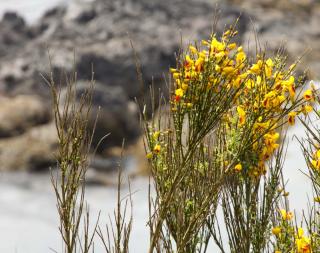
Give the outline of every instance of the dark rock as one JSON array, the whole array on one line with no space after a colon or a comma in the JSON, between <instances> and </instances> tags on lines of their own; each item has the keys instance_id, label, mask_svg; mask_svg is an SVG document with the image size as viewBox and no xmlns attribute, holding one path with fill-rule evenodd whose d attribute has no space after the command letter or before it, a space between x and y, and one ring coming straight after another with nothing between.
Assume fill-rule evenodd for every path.
<instances>
[{"instance_id":1,"label":"dark rock","mask_svg":"<svg viewBox=\"0 0 320 253\"><path fill-rule=\"evenodd\" d=\"M6 12L3 17L2 22L4 25L8 25L13 31L19 32L23 32L26 27L26 24L23 18L16 13L14 12Z\"/></svg>"},{"instance_id":2,"label":"dark rock","mask_svg":"<svg viewBox=\"0 0 320 253\"><path fill-rule=\"evenodd\" d=\"M138 81L134 57L134 52L130 44L130 38L141 63L145 83L144 92L148 91L148 87L153 81L158 88L163 85L163 74L167 72L168 68L175 65L175 54L180 46L180 29L187 41L208 37L211 31L211 19L215 6L211 4L190 0L183 2L176 0L169 4L159 1L107 1L97 0L91 3L81 3L71 4L69 8L59 7L47 12L36 26L29 28L29 32L35 38L23 48L10 52L11 58L7 60L11 62L18 56L28 59L29 71L20 78L15 78L6 79L0 75L0 81L15 88L10 90L10 94L22 93L32 87L34 92L46 97L50 94L43 94L43 89L33 89L38 86L39 78L34 76L47 70L43 67L48 60L46 48L50 48L53 55L52 66L57 69L63 69L70 72L73 68L73 48L76 48L76 63L78 70L78 77L83 80L91 76L91 66L93 65L96 79L107 86L121 86L125 91L130 99L141 95L141 86ZM232 24L240 14L241 10L222 6L221 11L222 22ZM249 20L244 12L238 24L240 30L245 30ZM18 87L26 83L32 85L22 89ZM220 25L217 31L222 31L225 25ZM14 39L9 40L14 44Z\"/></svg>"},{"instance_id":3,"label":"dark rock","mask_svg":"<svg viewBox=\"0 0 320 253\"><path fill-rule=\"evenodd\" d=\"M249 47L251 52L255 52L256 47L256 43L254 34L256 29L259 44L262 49L266 49L269 54L276 53L281 46L285 46L285 51L288 56L289 65L302 56L304 56L298 66L297 72L302 73L307 67L309 70L309 79L320 79L319 59L320 53L320 34L319 30L320 16L320 2L315 0L295 0L291 1L283 0L228 0L228 1L244 9L251 16L253 23L250 30L248 28L244 35L244 41L249 42Z\"/></svg>"},{"instance_id":4,"label":"dark rock","mask_svg":"<svg viewBox=\"0 0 320 253\"><path fill-rule=\"evenodd\" d=\"M83 12L75 19L78 23L82 24L90 22L90 21L96 17L96 11L91 9L92 10L87 10Z\"/></svg>"},{"instance_id":5,"label":"dark rock","mask_svg":"<svg viewBox=\"0 0 320 253\"><path fill-rule=\"evenodd\" d=\"M95 124L95 133L92 142L93 149L97 148L98 153L104 153L106 149L115 146L121 146L123 139L129 144L135 141L140 134L140 131L138 115L138 111L135 103L130 101L122 88L118 86L113 87L111 86L104 86L100 83L95 83L92 98L91 112L87 123L92 130ZM81 96L89 87L88 83L84 82L79 82L76 89L77 99L79 100ZM110 135L98 146L97 146L101 139L108 134ZM64 102L66 91L62 91L61 97Z\"/></svg>"},{"instance_id":6,"label":"dark rock","mask_svg":"<svg viewBox=\"0 0 320 253\"><path fill-rule=\"evenodd\" d=\"M8 12L4 14L3 18L0 23L0 57L1 57L5 56L9 54L12 49L13 51L25 44L28 39L29 41L29 29L26 24L23 18L16 13L14 12Z\"/></svg>"}]
</instances>

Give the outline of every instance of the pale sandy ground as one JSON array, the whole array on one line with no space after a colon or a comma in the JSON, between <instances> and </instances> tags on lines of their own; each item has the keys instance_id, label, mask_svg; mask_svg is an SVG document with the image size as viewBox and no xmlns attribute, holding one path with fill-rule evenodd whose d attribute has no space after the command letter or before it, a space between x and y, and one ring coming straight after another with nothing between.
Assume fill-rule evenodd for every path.
<instances>
[{"instance_id":1,"label":"pale sandy ground","mask_svg":"<svg viewBox=\"0 0 320 253\"><path fill-rule=\"evenodd\" d=\"M0 174L0 253L39 253L52 252L50 248L54 249L61 253L61 242L59 238L58 227L58 222L54 197L48 174L38 175L20 174ZM307 194L311 192L309 183L306 176L302 174L299 170L306 171L306 166L297 141L292 139L293 135L303 136L304 130L298 126L290 131L289 137L290 141L285 168L285 177L290 179L286 188L290 193L291 207L297 211L297 215L298 221L301 217L301 210L307 206ZM139 178L132 181L133 200L134 204L133 212L134 220L132 236L130 246L131 252L146 252L148 241L148 231L146 224L148 213L147 205L148 179ZM102 210L100 224L103 225L106 220L107 214L112 214L115 205L116 193L115 188L95 187L87 187L86 198L90 207L92 217L92 221L94 221L99 211ZM57 3L65 3L69 1L57 0L29 0L25 1L21 0L0 0L0 17L5 10L17 10L24 14L29 22L34 22L49 7L53 6ZM123 190L124 195L128 193L128 189L126 186ZM104 252L97 245L97 252Z\"/></svg>"}]
</instances>

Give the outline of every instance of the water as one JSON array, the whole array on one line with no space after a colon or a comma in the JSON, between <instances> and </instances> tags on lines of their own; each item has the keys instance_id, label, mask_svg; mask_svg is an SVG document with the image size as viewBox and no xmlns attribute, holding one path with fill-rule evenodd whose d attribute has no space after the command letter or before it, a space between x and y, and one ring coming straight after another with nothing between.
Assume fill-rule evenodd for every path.
<instances>
[{"instance_id":1,"label":"water","mask_svg":"<svg viewBox=\"0 0 320 253\"><path fill-rule=\"evenodd\" d=\"M53 249L62 253L61 242L58 229L59 224L58 220L55 197L51 186L49 174L34 174L15 173L0 175L0 235L1 241L0 248L0 252L7 253L37 253L54 252L49 249ZM146 240L140 243L136 243L137 238L148 238L148 230L146 226L148 214L148 206L147 202L148 192L148 180L145 178L140 178L133 181L131 187L133 193L133 215L134 217L132 234L134 235L130 245L132 252L146 252L148 244ZM92 187L86 187L86 199L90 207L91 221L94 225L100 211L101 211L100 225L103 230L108 219L108 215L112 215L116 204L116 187ZM128 195L129 190L127 185L124 185L122 192L123 197ZM96 252L104 252L98 240L96 240Z\"/></svg>"}]
</instances>

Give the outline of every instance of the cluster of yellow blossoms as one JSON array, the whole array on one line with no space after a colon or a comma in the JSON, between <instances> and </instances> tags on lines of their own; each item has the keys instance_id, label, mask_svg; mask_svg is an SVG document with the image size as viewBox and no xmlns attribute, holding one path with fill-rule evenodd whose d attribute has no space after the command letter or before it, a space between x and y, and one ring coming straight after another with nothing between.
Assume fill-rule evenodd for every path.
<instances>
[{"instance_id":1,"label":"cluster of yellow blossoms","mask_svg":"<svg viewBox=\"0 0 320 253\"><path fill-rule=\"evenodd\" d=\"M253 62L249 60L242 47L232 42L232 38L237 34L232 30L227 30L219 41L214 35L210 40L202 41L202 46L190 45L186 54L182 55L177 67L170 69L174 82L174 87L170 99L171 111L177 115L188 116L191 111L200 113L214 94L222 99L230 93L234 92L232 104L221 119L227 139L230 143L227 149L231 154L224 161L227 166L232 164L234 171L245 176L249 175L258 178L266 173L266 167L267 163L279 147L279 142L282 133L277 128L286 124L291 126L295 124L297 116L301 114L306 115L313 111L313 103L315 99L315 88L312 83L311 88L302 92L302 96L298 96L296 90L303 87L304 80L294 77L295 63L287 68L283 58L279 56L271 58L261 55ZM272 232L276 238L276 248L275 253L293 252L302 253L312 253L310 237L305 236L302 228L296 229L292 224L293 213L284 210L280 210L281 221L279 226L273 227ZM157 131L151 130L148 158L160 157L164 149L165 142L161 140L164 134ZM320 145L314 153L310 163L313 169L320 173ZM249 139L244 154L237 153L245 138ZM223 104L209 104L210 107L218 107Z\"/></svg>"},{"instance_id":2,"label":"cluster of yellow blossoms","mask_svg":"<svg viewBox=\"0 0 320 253\"><path fill-rule=\"evenodd\" d=\"M294 125L296 116L301 113L306 114L312 111L312 103L314 99L313 90L309 89L304 92L303 99L296 98L296 84L294 76L291 75L295 65L290 66L286 71L281 65L281 60L277 58L273 59L269 58L265 60L260 59L250 67L242 76L247 76L244 82L245 86L238 97L237 104L238 127L243 130L252 129L252 138L254 143L251 150L252 154L247 162L250 167L250 174L254 176L260 176L266 172L265 165L275 151L279 146L278 142L280 138L280 134L276 130L277 126L283 124L282 119L286 117L289 125ZM253 164L251 158L256 156L258 158L256 164Z\"/></svg>"},{"instance_id":3,"label":"cluster of yellow blossoms","mask_svg":"<svg viewBox=\"0 0 320 253\"><path fill-rule=\"evenodd\" d=\"M152 151L147 153L146 157L149 159L151 159L154 155L158 155L161 151L161 141L160 139L161 133L160 131L156 131L152 132L151 130L150 135L150 144L151 142L153 147Z\"/></svg>"},{"instance_id":4,"label":"cluster of yellow blossoms","mask_svg":"<svg viewBox=\"0 0 320 253\"><path fill-rule=\"evenodd\" d=\"M298 232L296 234L295 239L296 249L298 253L310 253L312 252L311 247L311 241L310 237L305 236L304 234L304 230L302 228L298 228Z\"/></svg>"},{"instance_id":5,"label":"cluster of yellow blossoms","mask_svg":"<svg viewBox=\"0 0 320 253\"><path fill-rule=\"evenodd\" d=\"M301 113L306 114L312 111L312 103L314 99L314 93L313 89L306 90L303 95L304 101L296 97L296 88L302 85L302 81L296 80L292 73L297 65L293 64L287 69L281 57L267 58L263 55L258 57L254 64L250 63L247 56L242 47L231 41L238 32L231 30L227 30L219 41L214 35L209 41L202 41L202 49L190 44L189 49L179 62L176 69L170 68L174 81L174 89L171 101L172 112L184 114L192 110L201 110L207 98L213 93L226 96L228 92L234 91L238 92L226 117L226 123L227 129L238 129L240 133L250 129L252 134L250 137L252 142L251 155L246 157L254 157L254 163L239 157L235 171L239 172L244 169L257 178L266 172L265 164L279 146L280 135L276 130L278 126L283 124L283 119L287 117L288 125L294 125L296 116ZM155 146L153 154L159 152L161 146ZM320 158L317 162L320 169ZM220 105L211 104L212 107Z\"/></svg>"},{"instance_id":6,"label":"cluster of yellow blossoms","mask_svg":"<svg viewBox=\"0 0 320 253\"><path fill-rule=\"evenodd\" d=\"M279 226L273 227L272 232L276 237L276 248L275 253L293 252L298 253L312 253L311 238L307 236L306 237L302 228L295 229L292 224L291 221L293 217L293 214L283 209L280 210L281 218L281 222Z\"/></svg>"},{"instance_id":7,"label":"cluster of yellow blossoms","mask_svg":"<svg viewBox=\"0 0 320 253\"><path fill-rule=\"evenodd\" d=\"M320 171L320 149L318 149L314 152L313 157L313 159L311 159L311 164L313 169L317 171Z\"/></svg>"},{"instance_id":8,"label":"cluster of yellow blossoms","mask_svg":"<svg viewBox=\"0 0 320 253\"><path fill-rule=\"evenodd\" d=\"M277 142L281 136L276 130L278 125L283 118L287 117L289 125L294 125L296 116L300 113L306 114L312 111L312 106L311 104L314 99L313 90L309 89L304 92L304 104L296 98L296 89L299 85L292 74L296 66L294 63L286 70L280 57L270 58L265 59L264 56L260 56L255 63L250 64L242 47L230 41L236 33L228 29L223 35L221 41L217 40L214 36L210 41L201 41L206 48L200 51L194 46L190 46L188 53L184 57L183 65L176 69L171 69L175 83L175 89L172 101L173 109L181 108L189 110L196 104L199 96L197 89L203 82L203 80L207 80L206 87L208 92L220 92L223 85L233 90L238 89L238 93L234 102L236 110L236 116L233 109L229 112L229 119L227 123L229 128L248 129L252 129L253 136L250 137L253 139L252 151L258 158L257 164L250 164L251 174L257 176L264 174L266 170L265 164L279 146ZM235 170L239 172L245 167L245 161L241 161L236 165ZM300 102L300 107L296 110L297 106ZM232 121L237 117L237 122Z\"/></svg>"}]
</instances>

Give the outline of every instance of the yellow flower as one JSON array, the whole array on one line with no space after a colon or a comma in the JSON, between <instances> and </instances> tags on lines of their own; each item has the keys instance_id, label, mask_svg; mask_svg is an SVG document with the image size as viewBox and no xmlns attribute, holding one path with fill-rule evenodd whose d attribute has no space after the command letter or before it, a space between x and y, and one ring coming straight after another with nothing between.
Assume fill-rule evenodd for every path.
<instances>
[{"instance_id":1,"label":"yellow flower","mask_svg":"<svg viewBox=\"0 0 320 253\"><path fill-rule=\"evenodd\" d=\"M184 83L182 83L181 87L184 91L187 90L188 86L188 84Z\"/></svg>"},{"instance_id":2,"label":"yellow flower","mask_svg":"<svg viewBox=\"0 0 320 253\"><path fill-rule=\"evenodd\" d=\"M311 241L309 237L304 236L304 232L302 228L298 228L298 233L296 234L296 238L295 242L297 251L297 253L310 253L311 251Z\"/></svg>"},{"instance_id":3,"label":"yellow flower","mask_svg":"<svg viewBox=\"0 0 320 253\"><path fill-rule=\"evenodd\" d=\"M174 72L173 74L173 78L176 80L180 78L181 74L177 72Z\"/></svg>"},{"instance_id":4,"label":"yellow flower","mask_svg":"<svg viewBox=\"0 0 320 253\"><path fill-rule=\"evenodd\" d=\"M186 69L190 69L194 64L194 62L190 57L189 55L186 55L185 59L184 66Z\"/></svg>"},{"instance_id":5,"label":"yellow flower","mask_svg":"<svg viewBox=\"0 0 320 253\"><path fill-rule=\"evenodd\" d=\"M191 52L191 53L196 54L198 54L198 50L193 46L191 45L190 44L189 49Z\"/></svg>"},{"instance_id":6,"label":"yellow flower","mask_svg":"<svg viewBox=\"0 0 320 253\"><path fill-rule=\"evenodd\" d=\"M288 80L282 81L282 85L284 86L285 90L289 91L290 97L293 98L294 98L295 94L295 87L294 82L295 80L293 76L290 76Z\"/></svg>"},{"instance_id":7,"label":"yellow flower","mask_svg":"<svg viewBox=\"0 0 320 253\"><path fill-rule=\"evenodd\" d=\"M295 112L290 112L288 115L288 121L289 125L294 125L295 123L295 116L298 114Z\"/></svg>"},{"instance_id":8,"label":"yellow flower","mask_svg":"<svg viewBox=\"0 0 320 253\"><path fill-rule=\"evenodd\" d=\"M186 81L191 79L192 75L190 72L191 71L185 71L184 76L184 78Z\"/></svg>"},{"instance_id":9,"label":"yellow flower","mask_svg":"<svg viewBox=\"0 0 320 253\"><path fill-rule=\"evenodd\" d=\"M293 99L295 95L295 88L294 84L290 86L289 87L289 92L291 99Z\"/></svg>"},{"instance_id":10,"label":"yellow flower","mask_svg":"<svg viewBox=\"0 0 320 253\"><path fill-rule=\"evenodd\" d=\"M183 89L180 88L175 90L175 95L174 100L175 102L179 102L183 96L184 94L184 93Z\"/></svg>"},{"instance_id":11,"label":"yellow flower","mask_svg":"<svg viewBox=\"0 0 320 253\"><path fill-rule=\"evenodd\" d=\"M274 65L274 64L271 58L270 58L266 61L266 65L269 67L273 67Z\"/></svg>"},{"instance_id":12,"label":"yellow flower","mask_svg":"<svg viewBox=\"0 0 320 253\"><path fill-rule=\"evenodd\" d=\"M318 196L314 198L314 201L318 203L320 203L320 197Z\"/></svg>"},{"instance_id":13,"label":"yellow flower","mask_svg":"<svg viewBox=\"0 0 320 253\"><path fill-rule=\"evenodd\" d=\"M245 84L248 89L252 89L254 86L254 81L252 79L248 79L245 83Z\"/></svg>"},{"instance_id":14,"label":"yellow flower","mask_svg":"<svg viewBox=\"0 0 320 253\"><path fill-rule=\"evenodd\" d=\"M174 68L170 68L170 72L173 73L179 72L178 71L178 70Z\"/></svg>"},{"instance_id":15,"label":"yellow flower","mask_svg":"<svg viewBox=\"0 0 320 253\"><path fill-rule=\"evenodd\" d=\"M234 169L238 172L240 172L242 169L242 165L240 163L236 165Z\"/></svg>"},{"instance_id":16,"label":"yellow flower","mask_svg":"<svg viewBox=\"0 0 320 253\"><path fill-rule=\"evenodd\" d=\"M235 49L237 47L236 43L232 43L228 45L228 49L231 50Z\"/></svg>"},{"instance_id":17,"label":"yellow flower","mask_svg":"<svg viewBox=\"0 0 320 253\"><path fill-rule=\"evenodd\" d=\"M300 112L301 112L305 115L306 115L311 112L313 111L313 107L311 105L305 104L307 105L301 105L301 107Z\"/></svg>"},{"instance_id":18,"label":"yellow flower","mask_svg":"<svg viewBox=\"0 0 320 253\"><path fill-rule=\"evenodd\" d=\"M220 42L215 38L213 38L211 42L210 54L217 53L225 50L225 44L221 42Z\"/></svg>"},{"instance_id":19,"label":"yellow flower","mask_svg":"<svg viewBox=\"0 0 320 253\"><path fill-rule=\"evenodd\" d=\"M246 55L243 51L239 51L236 56L236 60L237 64L239 64L243 63L246 59Z\"/></svg>"},{"instance_id":20,"label":"yellow flower","mask_svg":"<svg viewBox=\"0 0 320 253\"><path fill-rule=\"evenodd\" d=\"M275 97L272 102L274 107L278 107L281 106L282 103L286 100L285 96L281 95L280 95L276 97Z\"/></svg>"},{"instance_id":21,"label":"yellow flower","mask_svg":"<svg viewBox=\"0 0 320 253\"><path fill-rule=\"evenodd\" d=\"M254 125L254 129L255 131L259 131L268 129L270 125L270 121L265 121L267 122L256 122Z\"/></svg>"},{"instance_id":22,"label":"yellow flower","mask_svg":"<svg viewBox=\"0 0 320 253\"><path fill-rule=\"evenodd\" d=\"M310 239L308 237L304 237L300 239L296 239L296 241L297 253L309 253L313 252L311 250Z\"/></svg>"},{"instance_id":23,"label":"yellow flower","mask_svg":"<svg viewBox=\"0 0 320 253\"><path fill-rule=\"evenodd\" d=\"M210 45L208 41L204 40L201 41L202 45L207 46L209 46Z\"/></svg>"},{"instance_id":24,"label":"yellow flower","mask_svg":"<svg viewBox=\"0 0 320 253\"><path fill-rule=\"evenodd\" d=\"M257 60L259 61L255 64L254 63L250 69L250 72L253 74L259 74L261 71L263 63L261 60Z\"/></svg>"},{"instance_id":25,"label":"yellow flower","mask_svg":"<svg viewBox=\"0 0 320 253\"><path fill-rule=\"evenodd\" d=\"M207 57L208 53L209 52L205 50L201 50L203 51L199 52L199 57L205 59Z\"/></svg>"},{"instance_id":26,"label":"yellow flower","mask_svg":"<svg viewBox=\"0 0 320 253\"><path fill-rule=\"evenodd\" d=\"M159 134L160 136L160 131L157 131L153 133L153 138L154 140L158 140Z\"/></svg>"},{"instance_id":27,"label":"yellow flower","mask_svg":"<svg viewBox=\"0 0 320 253\"><path fill-rule=\"evenodd\" d=\"M292 212L287 212L287 220L292 220L293 216L294 216Z\"/></svg>"},{"instance_id":28,"label":"yellow flower","mask_svg":"<svg viewBox=\"0 0 320 253\"><path fill-rule=\"evenodd\" d=\"M151 159L153 156L152 152L150 152L146 154L146 158L149 159Z\"/></svg>"},{"instance_id":29,"label":"yellow flower","mask_svg":"<svg viewBox=\"0 0 320 253\"><path fill-rule=\"evenodd\" d=\"M320 170L320 160L318 159L316 160L311 160L311 164L312 164L314 170Z\"/></svg>"},{"instance_id":30,"label":"yellow flower","mask_svg":"<svg viewBox=\"0 0 320 253\"><path fill-rule=\"evenodd\" d=\"M281 233L281 227L273 227L272 229L272 233L277 236Z\"/></svg>"},{"instance_id":31,"label":"yellow flower","mask_svg":"<svg viewBox=\"0 0 320 253\"><path fill-rule=\"evenodd\" d=\"M281 251L277 250L276 249L274 253L283 253Z\"/></svg>"},{"instance_id":32,"label":"yellow flower","mask_svg":"<svg viewBox=\"0 0 320 253\"><path fill-rule=\"evenodd\" d=\"M272 76L272 71L274 64L272 60L272 59L269 58L266 62L265 69L266 76L269 78Z\"/></svg>"},{"instance_id":33,"label":"yellow flower","mask_svg":"<svg viewBox=\"0 0 320 253\"><path fill-rule=\"evenodd\" d=\"M159 154L161 150L161 146L158 144L156 146L155 144L153 151L155 152L153 153Z\"/></svg>"},{"instance_id":34,"label":"yellow flower","mask_svg":"<svg viewBox=\"0 0 320 253\"><path fill-rule=\"evenodd\" d=\"M266 146L267 150L267 153L271 155L274 152L275 148L276 150L279 146L280 145L275 142L279 139L280 136L279 133L275 132L276 133L268 133L264 135L264 142Z\"/></svg>"},{"instance_id":35,"label":"yellow flower","mask_svg":"<svg viewBox=\"0 0 320 253\"><path fill-rule=\"evenodd\" d=\"M196 60L195 65L195 71L197 72L201 72L203 70L204 64L205 59L201 57L200 57Z\"/></svg>"},{"instance_id":36,"label":"yellow flower","mask_svg":"<svg viewBox=\"0 0 320 253\"><path fill-rule=\"evenodd\" d=\"M176 96L183 97L184 93L183 89L180 88L176 90L175 93Z\"/></svg>"},{"instance_id":37,"label":"yellow flower","mask_svg":"<svg viewBox=\"0 0 320 253\"><path fill-rule=\"evenodd\" d=\"M303 95L304 99L308 101L313 100L313 92L309 89L305 91Z\"/></svg>"},{"instance_id":38,"label":"yellow flower","mask_svg":"<svg viewBox=\"0 0 320 253\"><path fill-rule=\"evenodd\" d=\"M223 73L227 75L232 74L235 70L235 68L234 67L228 66L229 67L224 67L222 70Z\"/></svg>"},{"instance_id":39,"label":"yellow flower","mask_svg":"<svg viewBox=\"0 0 320 253\"><path fill-rule=\"evenodd\" d=\"M260 85L262 80L261 76L257 76L256 81L257 85Z\"/></svg>"},{"instance_id":40,"label":"yellow flower","mask_svg":"<svg viewBox=\"0 0 320 253\"><path fill-rule=\"evenodd\" d=\"M285 86L289 86L293 85L295 80L294 76L290 76L288 80L283 81L283 83Z\"/></svg>"},{"instance_id":41,"label":"yellow flower","mask_svg":"<svg viewBox=\"0 0 320 253\"><path fill-rule=\"evenodd\" d=\"M224 51L222 51L216 54L215 55L216 58L221 59L226 55Z\"/></svg>"},{"instance_id":42,"label":"yellow flower","mask_svg":"<svg viewBox=\"0 0 320 253\"><path fill-rule=\"evenodd\" d=\"M307 113L312 112L313 108L313 107L309 105L305 105L305 110Z\"/></svg>"},{"instance_id":43,"label":"yellow flower","mask_svg":"<svg viewBox=\"0 0 320 253\"><path fill-rule=\"evenodd\" d=\"M283 220L291 220L293 217L293 213L291 212L287 212L286 210L282 209L281 208L280 212Z\"/></svg>"},{"instance_id":44,"label":"yellow flower","mask_svg":"<svg viewBox=\"0 0 320 253\"><path fill-rule=\"evenodd\" d=\"M237 75L242 79L246 79L248 75L248 73L247 72Z\"/></svg>"},{"instance_id":45,"label":"yellow flower","mask_svg":"<svg viewBox=\"0 0 320 253\"><path fill-rule=\"evenodd\" d=\"M239 107L238 105L237 110L239 117L239 124L240 126L244 124L245 122L246 117L246 113L240 105Z\"/></svg>"},{"instance_id":46,"label":"yellow flower","mask_svg":"<svg viewBox=\"0 0 320 253\"><path fill-rule=\"evenodd\" d=\"M239 88L241 83L241 79L238 77L234 80L233 85L235 88Z\"/></svg>"},{"instance_id":47,"label":"yellow flower","mask_svg":"<svg viewBox=\"0 0 320 253\"><path fill-rule=\"evenodd\" d=\"M223 33L223 37L226 37L230 35L231 34L231 30L227 30Z\"/></svg>"}]
</instances>

